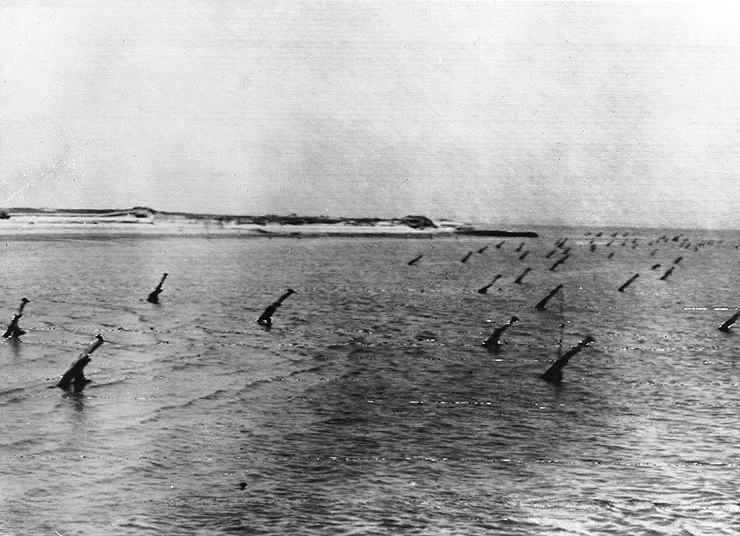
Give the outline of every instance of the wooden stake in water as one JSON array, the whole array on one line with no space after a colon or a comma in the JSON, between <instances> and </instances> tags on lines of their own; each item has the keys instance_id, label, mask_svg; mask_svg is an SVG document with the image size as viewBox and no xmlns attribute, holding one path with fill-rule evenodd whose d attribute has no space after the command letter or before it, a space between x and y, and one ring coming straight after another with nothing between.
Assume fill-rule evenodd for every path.
<instances>
[{"instance_id":1,"label":"wooden stake in water","mask_svg":"<svg viewBox=\"0 0 740 536\"><path fill-rule=\"evenodd\" d=\"M535 310L541 311L545 310L548 302L553 297L563 288L562 283L555 288L544 298L535 306Z\"/></svg>"},{"instance_id":2,"label":"wooden stake in water","mask_svg":"<svg viewBox=\"0 0 740 536\"><path fill-rule=\"evenodd\" d=\"M510 326L519 321L518 317L512 316L510 320L505 324L495 329L494 331L482 345L486 348L491 351L496 351L500 350L501 345L500 338L503 334Z\"/></svg>"},{"instance_id":3,"label":"wooden stake in water","mask_svg":"<svg viewBox=\"0 0 740 536\"><path fill-rule=\"evenodd\" d=\"M639 274L636 274L633 276L621 286L618 289L619 292L624 292L626 288L628 288L639 276Z\"/></svg>"},{"instance_id":4,"label":"wooden stake in water","mask_svg":"<svg viewBox=\"0 0 740 536\"><path fill-rule=\"evenodd\" d=\"M660 277L660 280L666 281L671 275L674 269L674 267L672 266Z\"/></svg>"},{"instance_id":5,"label":"wooden stake in water","mask_svg":"<svg viewBox=\"0 0 740 536\"><path fill-rule=\"evenodd\" d=\"M521 284L523 280L524 277L531 271L531 267L527 267L515 280L516 285L517 284Z\"/></svg>"},{"instance_id":6,"label":"wooden stake in water","mask_svg":"<svg viewBox=\"0 0 740 536\"><path fill-rule=\"evenodd\" d=\"M158 297L162 290L162 286L164 282L168 275L167 273L164 273L159 283L153 292L150 293L147 299L148 302L156 304L159 303Z\"/></svg>"},{"instance_id":7,"label":"wooden stake in water","mask_svg":"<svg viewBox=\"0 0 740 536\"><path fill-rule=\"evenodd\" d=\"M555 263L548 269L551 271L555 271L555 269L569 259L570 255L566 253L563 257L555 261Z\"/></svg>"},{"instance_id":8,"label":"wooden stake in water","mask_svg":"<svg viewBox=\"0 0 740 536\"><path fill-rule=\"evenodd\" d=\"M77 359L65 373L57 384L58 387L68 390L72 386L76 392L80 392L89 381L84 377L84 368L91 360L90 355L105 342L103 338L99 333L95 339L81 355Z\"/></svg>"},{"instance_id":9,"label":"wooden stake in water","mask_svg":"<svg viewBox=\"0 0 740 536\"><path fill-rule=\"evenodd\" d=\"M288 288L284 294L277 300L267 307L260 317L255 321L269 330L272 325L272 317L276 311L281 305L284 300L294 293L297 293L292 288Z\"/></svg>"},{"instance_id":10,"label":"wooden stake in water","mask_svg":"<svg viewBox=\"0 0 740 536\"><path fill-rule=\"evenodd\" d=\"M423 254L419 255L413 259L409 261L408 261L407 265L411 266L418 262L423 256Z\"/></svg>"},{"instance_id":11,"label":"wooden stake in water","mask_svg":"<svg viewBox=\"0 0 740 536\"><path fill-rule=\"evenodd\" d=\"M586 336L585 338L567 352L558 358L556 362L544 373L542 374L541 378L549 383L556 384L560 384L562 380L562 370L568 363L570 359L584 348L595 341L591 336Z\"/></svg>"},{"instance_id":12,"label":"wooden stake in water","mask_svg":"<svg viewBox=\"0 0 740 536\"><path fill-rule=\"evenodd\" d=\"M2 337L6 338L17 339L26 333L25 331L18 326L18 322L23 315L24 306L30 301L24 297L21 301L18 311L14 316Z\"/></svg>"},{"instance_id":13,"label":"wooden stake in water","mask_svg":"<svg viewBox=\"0 0 740 536\"><path fill-rule=\"evenodd\" d=\"M740 317L740 312L737 312L734 314L720 326L718 328L721 332L728 333L730 329Z\"/></svg>"},{"instance_id":14,"label":"wooden stake in water","mask_svg":"<svg viewBox=\"0 0 740 536\"><path fill-rule=\"evenodd\" d=\"M499 273L493 278L492 282L477 290L478 294L486 294L489 288L494 285L497 280L502 277Z\"/></svg>"}]
</instances>

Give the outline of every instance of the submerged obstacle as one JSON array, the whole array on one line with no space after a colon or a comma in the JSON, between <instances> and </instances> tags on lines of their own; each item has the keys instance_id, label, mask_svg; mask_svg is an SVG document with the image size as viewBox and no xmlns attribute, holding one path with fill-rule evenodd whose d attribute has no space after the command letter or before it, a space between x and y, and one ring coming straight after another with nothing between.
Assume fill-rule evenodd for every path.
<instances>
[{"instance_id":1,"label":"submerged obstacle","mask_svg":"<svg viewBox=\"0 0 740 536\"><path fill-rule=\"evenodd\" d=\"M561 283L548 294L548 295L535 305L535 309L539 311L544 311L550 299L554 297L563 287Z\"/></svg>"},{"instance_id":2,"label":"submerged obstacle","mask_svg":"<svg viewBox=\"0 0 740 536\"><path fill-rule=\"evenodd\" d=\"M554 271L570 257L570 256L571 255L566 253L564 256L554 262L552 266L549 269L549 271Z\"/></svg>"},{"instance_id":3,"label":"submerged obstacle","mask_svg":"<svg viewBox=\"0 0 740 536\"><path fill-rule=\"evenodd\" d=\"M480 294L486 294L488 290L501 276L500 274L497 274L490 283L479 289L476 291Z\"/></svg>"},{"instance_id":4,"label":"submerged obstacle","mask_svg":"<svg viewBox=\"0 0 740 536\"><path fill-rule=\"evenodd\" d=\"M740 317L740 312L737 312L731 316L731 317L718 327L719 330L725 333L729 333L731 328Z\"/></svg>"},{"instance_id":5,"label":"submerged obstacle","mask_svg":"<svg viewBox=\"0 0 740 536\"><path fill-rule=\"evenodd\" d=\"M618 289L619 292L624 292L639 276L639 274L636 274L633 276L621 286Z\"/></svg>"},{"instance_id":6,"label":"submerged obstacle","mask_svg":"<svg viewBox=\"0 0 740 536\"><path fill-rule=\"evenodd\" d=\"M148 295L147 300L149 303L158 304L159 302L159 294L163 291L162 286L164 282L168 275L167 273L164 273L160 281L154 291L153 291Z\"/></svg>"},{"instance_id":7,"label":"submerged obstacle","mask_svg":"<svg viewBox=\"0 0 740 536\"><path fill-rule=\"evenodd\" d=\"M557 360L546 372L541 375L541 379L549 383L557 385L562 382L562 370L568 363L570 359L584 348L594 342L594 338L590 336L587 336L567 352L557 359Z\"/></svg>"},{"instance_id":8,"label":"submerged obstacle","mask_svg":"<svg viewBox=\"0 0 740 536\"><path fill-rule=\"evenodd\" d=\"M531 270L531 268L527 267L515 280L516 285L517 284L521 284L524 278Z\"/></svg>"},{"instance_id":9,"label":"submerged obstacle","mask_svg":"<svg viewBox=\"0 0 740 536\"><path fill-rule=\"evenodd\" d=\"M105 342L103 338L99 333L95 339L81 355L77 359L65 373L57 384L57 386L68 391L72 387L77 392L81 391L90 380L87 380L84 375L84 368L91 360L90 355Z\"/></svg>"},{"instance_id":10,"label":"submerged obstacle","mask_svg":"<svg viewBox=\"0 0 740 536\"><path fill-rule=\"evenodd\" d=\"M482 294L486 294L488 290L493 284L494 283L490 283L482 287L477 290L477 293Z\"/></svg>"},{"instance_id":11,"label":"submerged obstacle","mask_svg":"<svg viewBox=\"0 0 740 536\"><path fill-rule=\"evenodd\" d=\"M30 302L25 296L21 301L18 311L13 317L6 330L3 336L5 338L18 339L27 332L20 328L18 324L19 320L23 317L23 312L25 305Z\"/></svg>"},{"instance_id":12,"label":"submerged obstacle","mask_svg":"<svg viewBox=\"0 0 740 536\"><path fill-rule=\"evenodd\" d=\"M278 308L282 305L283 301L296 292L292 289L288 288L284 294L277 300L267 307L262 314L255 322L263 326L268 329L270 329L272 325L272 317L275 313Z\"/></svg>"},{"instance_id":13,"label":"submerged obstacle","mask_svg":"<svg viewBox=\"0 0 740 536\"><path fill-rule=\"evenodd\" d=\"M505 324L495 329L493 333L482 343L482 346L486 348L490 351L496 351L500 350L501 345L500 338L507 329L512 325L520 321L517 316L512 316L509 321Z\"/></svg>"}]
</instances>

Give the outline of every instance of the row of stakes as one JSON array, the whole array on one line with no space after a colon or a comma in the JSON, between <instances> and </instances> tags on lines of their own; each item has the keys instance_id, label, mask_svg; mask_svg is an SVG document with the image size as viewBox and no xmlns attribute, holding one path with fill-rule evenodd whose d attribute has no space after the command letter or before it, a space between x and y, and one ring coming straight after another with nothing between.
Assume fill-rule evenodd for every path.
<instances>
[{"instance_id":1,"label":"row of stakes","mask_svg":"<svg viewBox=\"0 0 740 536\"><path fill-rule=\"evenodd\" d=\"M84 375L84 368L91 360L90 355L105 342L99 333L93 341L62 376L56 386L66 390L74 389L78 393L90 382ZM562 383L562 371L572 357L596 340L589 335L559 357L540 377L545 381L556 385ZM260 325L266 330L270 330L273 323L272 317L285 300L297 291L290 288L274 302L270 304L256 321ZM26 333L18 324L23 315L23 311L29 300L23 297L17 313L14 316L3 335L6 339L18 340ZM507 323L497 328L481 345L490 351L496 352L501 349L501 337L508 328L520 320L513 315ZM537 311L544 311L549 301L563 289L563 285L559 284L534 306ZM168 274L164 273L158 285L146 298L149 303L157 304ZM740 317L740 311L736 313L717 328L721 331L727 333ZM554 263L549 270L553 271L570 257L570 247L562 249L563 256ZM640 274L635 274L616 290L623 292L638 278ZM556 248L547 255L548 259L568 241L564 238L555 243ZM488 285L481 288L477 292L483 294L501 277L499 273ZM522 274L514 281L519 284L531 269L527 267ZM665 280L672 274L674 267L670 267L660 279ZM420 255L406 263L411 266L417 263L424 256ZM467 262L473 252L469 252L460 262ZM498 249L506 242L502 241L494 246ZM478 253L483 253L489 246L478 249ZM526 251L518 258L523 259L529 253ZM674 263L678 264L683 257L678 257ZM524 244L523 242L516 251L520 251ZM653 265L652 270L656 269L660 265ZM595 247L592 243L591 252Z\"/></svg>"},{"instance_id":2,"label":"row of stakes","mask_svg":"<svg viewBox=\"0 0 740 536\"><path fill-rule=\"evenodd\" d=\"M584 348L595 342L593 336L587 335L581 341L559 357L540 377L545 381L552 384L559 385L563 380L562 370L567 365L571 358ZM502 346L500 338L508 328L519 321L518 317L512 316L507 323L497 328L493 332L481 345L492 352L498 352ZM564 248L567 238L561 238L555 244L555 249L551 250L545 257L550 258L561 248L562 257L556 260L549 270L554 271L570 258L571 247ZM544 311L549 301L563 289L563 285L559 284L533 307L539 311ZM726 334L740 317L740 312L736 312L717 328ZM486 294L489 288L495 284L502 276L498 273L490 283L477 290L478 294ZM640 276L639 272L631 277L616 290L623 292ZM514 280L516 284L521 284L525 276L532 270L528 267ZM675 266L670 266L659 280L666 281L673 273ZM670 239L663 234L657 241L678 242L680 235ZM421 254L406 263L410 266L417 264L425 255ZM461 259L460 263L466 263L474 253L470 251ZM690 249L691 243L685 240L679 247ZM525 251L519 255L519 260L524 260L530 251ZM594 252L597 248L592 239L589 251ZM479 254L484 253L489 246L487 245L477 250ZM525 243L523 242L514 250L520 253ZM493 247L500 249L506 241L501 241ZM680 256L674 261L674 265L678 265L684 257ZM662 265L654 264L650 270L655 270ZM696 252L701 248L702 244L693 247ZM632 248L636 248L636 238L632 243ZM655 255L658 249L651 251L651 256ZM610 260L615 253L611 252L608 256ZM627 241L623 241L622 246L627 245ZM611 246L612 240L605 247ZM653 245L655 241L651 241L649 245ZM601 232L595 236L600 237Z\"/></svg>"},{"instance_id":3,"label":"row of stakes","mask_svg":"<svg viewBox=\"0 0 740 536\"><path fill-rule=\"evenodd\" d=\"M99 333L94 339L65 372L55 386L68 391L81 392L90 381L84 374L84 369L91 360L91 354L97 350L106 341ZM19 308L4 332L3 337L16 342L20 341L20 337L27 333L19 325L25 306L31 301L24 297L21 301ZM296 292L289 288L284 294L266 308L256 322L266 330L270 330L273 322L272 317L285 299ZM164 273L160 281L154 290L147 297L148 303L159 304L159 296L162 292L164 282L168 275Z\"/></svg>"}]
</instances>

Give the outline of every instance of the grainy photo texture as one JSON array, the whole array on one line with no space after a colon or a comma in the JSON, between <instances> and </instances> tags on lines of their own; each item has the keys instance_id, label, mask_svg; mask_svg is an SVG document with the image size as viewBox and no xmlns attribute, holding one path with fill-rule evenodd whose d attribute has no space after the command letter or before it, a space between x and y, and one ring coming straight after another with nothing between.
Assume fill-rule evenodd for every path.
<instances>
[{"instance_id":1,"label":"grainy photo texture","mask_svg":"<svg viewBox=\"0 0 740 536\"><path fill-rule=\"evenodd\" d=\"M360 1L132 0L0 0L0 260L5 335L0 341L0 535L341 535L738 534L738 501L738 365L740 182L740 9L729 3Z\"/></svg>"}]
</instances>

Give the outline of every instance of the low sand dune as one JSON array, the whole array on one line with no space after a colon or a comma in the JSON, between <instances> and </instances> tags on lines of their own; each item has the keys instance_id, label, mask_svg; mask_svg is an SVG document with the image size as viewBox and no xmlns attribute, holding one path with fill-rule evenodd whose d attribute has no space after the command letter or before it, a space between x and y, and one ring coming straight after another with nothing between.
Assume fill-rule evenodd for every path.
<instances>
[{"instance_id":1,"label":"low sand dune","mask_svg":"<svg viewBox=\"0 0 740 536\"><path fill-rule=\"evenodd\" d=\"M164 212L143 207L121 210L88 210L13 208L0 211L0 235L6 238L77 234L92 235L235 236L243 237L280 236L306 237L325 236L393 236L409 238L481 233L469 225L446 220L434 221L424 216L409 216L388 219L374 218L335 218L323 216L272 215L260 216L245 216ZM490 236L525 235L533 233L513 233L502 231L483 231Z\"/></svg>"}]
</instances>

